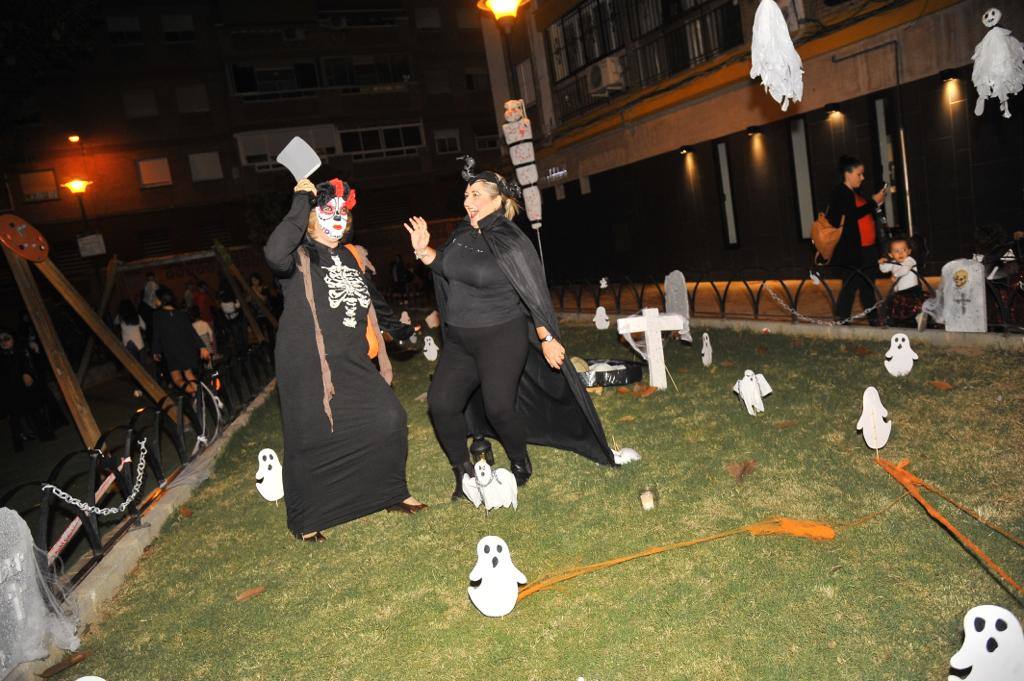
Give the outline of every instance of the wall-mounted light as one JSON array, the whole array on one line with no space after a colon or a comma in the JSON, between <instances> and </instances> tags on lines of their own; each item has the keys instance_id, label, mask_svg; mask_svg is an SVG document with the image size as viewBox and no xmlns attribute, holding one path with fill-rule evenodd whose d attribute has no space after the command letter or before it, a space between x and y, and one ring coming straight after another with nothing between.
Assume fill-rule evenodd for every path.
<instances>
[{"instance_id":1,"label":"wall-mounted light","mask_svg":"<svg viewBox=\"0 0 1024 681\"><path fill-rule=\"evenodd\" d=\"M833 103L825 104L825 110L827 115L838 114L842 113L841 107L839 103Z\"/></svg>"},{"instance_id":2,"label":"wall-mounted light","mask_svg":"<svg viewBox=\"0 0 1024 681\"><path fill-rule=\"evenodd\" d=\"M688 146L684 146L679 149L679 151L680 155L685 156L692 152L693 152L693 148Z\"/></svg>"},{"instance_id":3,"label":"wall-mounted light","mask_svg":"<svg viewBox=\"0 0 1024 681\"><path fill-rule=\"evenodd\" d=\"M71 143L75 144L79 143L81 139L79 135L77 134L72 134L68 135L67 140Z\"/></svg>"},{"instance_id":4,"label":"wall-mounted light","mask_svg":"<svg viewBox=\"0 0 1024 681\"><path fill-rule=\"evenodd\" d=\"M751 137L762 132L762 128L759 126L750 126L746 128L747 135Z\"/></svg>"},{"instance_id":5,"label":"wall-mounted light","mask_svg":"<svg viewBox=\"0 0 1024 681\"><path fill-rule=\"evenodd\" d=\"M81 194L85 193L89 185L93 183L92 181L84 180L76 178L62 184L61 186L65 187L73 194Z\"/></svg>"},{"instance_id":6,"label":"wall-mounted light","mask_svg":"<svg viewBox=\"0 0 1024 681\"><path fill-rule=\"evenodd\" d=\"M946 69L941 72L940 76L943 82L946 83L954 81L959 80L959 76L958 72L954 69Z\"/></svg>"}]
</instances>

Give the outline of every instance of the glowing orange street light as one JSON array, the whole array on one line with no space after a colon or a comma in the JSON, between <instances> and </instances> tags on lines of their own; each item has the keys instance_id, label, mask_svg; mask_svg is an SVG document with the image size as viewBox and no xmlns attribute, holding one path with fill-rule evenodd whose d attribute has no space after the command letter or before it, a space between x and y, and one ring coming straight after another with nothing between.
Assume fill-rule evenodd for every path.
<instances>
[{"instance_id":1,"label":"glowing orange street light","mask_svg":"<svg viewBox=\"0 0 1024 681\"><path fill-rule=\"evenodd\" d=\"M514 20L520 7L528 3L530 0L478 0L477 5L478 9L491 12L496 20L500 23L502 19Z\"/></svg>"},{"instance_id":2,"label":"glowing orange street light","mask_svg":"<svg viewBox=\"0 0 1024 681\"><path fill-rule=\"evenodd\" d=\"M73 194L82 194L86 192L87 187L93 183L92 181L84 180L75 178L61 185L69 190Z\"/></svg>"},{"instance_id":3,"label":"glowing orange street light","mask_svg":"<svg viewBox=\"0 0 1024 681\"><path fill-rule=\"evenodd\" d=\"M72 134L67 137L67 140L71 143L76 144L81 141L79 140L81 139L79 135L75 134Z\"/></svg>"}]
</instances>

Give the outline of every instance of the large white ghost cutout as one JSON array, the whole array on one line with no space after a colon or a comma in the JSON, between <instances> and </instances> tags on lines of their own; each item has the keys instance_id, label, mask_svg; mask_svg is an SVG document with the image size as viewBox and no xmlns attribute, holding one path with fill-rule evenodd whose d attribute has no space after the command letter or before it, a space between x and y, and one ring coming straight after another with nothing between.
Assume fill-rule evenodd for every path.
<instances>
[{"instance_id":1,"label":"large white ghost cutout","mask_svg":"<svg viewBox=\"0 0 1024 681\"><path fill-rule=\"evenodd\" d=\"M863 404L862 413L857 423L857 430L861 431L867 446L878 451L886 445L892 429L892 423L888 418L888 412L881 402L879 393L875 387L869 386L864 392L862 400Z\"/></svg>"},{"instance_id":2,"label":"large white ghost cutout","mask_svg":"<svg viewBox=\"0 0 1024 681\"><path fill-rule=\"evenodd\" d=\"M950 660L949 681L1019 681L1024 678L1024 634L1017 618L1006 609L993 605L979 605L968 611L963 619L964 640L960 648Z\"/></svg>"},{"instance_id":3,"label":"large white ghost cutout","mask_svg":"<svg viewBox=\"0 0 1024 681\"><path fill-rule=\"evenodd\" d=\"M740 397L750 416L754 416L758 412L764 412L764 406L762 398L773 392L762 373L756 374L750 370L745 370L743 377L735 382L733 390Z\"/></svg>"},{"instance_id":4,"label":"large white ghost cutout","mask_svg":"<svg viewBox=\"0 0 1024 681\"><path fill-rule=\"evenodd\" d=\"M423 356L429 361L433 362L437 360L439 348L433 338L429 335L424 337L423 348Z\"/></svg>"},{"instance_id":5,"label":"large white ghost cutout","mask_svg":"<svg viewBox=\"0 0 1024 681\"><path fill-rule=\"evenodd\" d=\"M512 562L506 541L496 536L484 536L477 545L477 561L469 576L471 585L468 589L469 598L475 607L484 615L490 617L502 617L512 611L518 598L518 587L527 583L525 575L516 568Z\"/></svg>"},{"instance_id":6,"label":"large white ghost cutout","mask_svg":"<svg viewBox=\"0 0 1024 681\"><path fill-rule=\"evenodd\" d=\"M278 501L284 497L283 485L282 468L275 451L266 447L258 453L258 469L255 477L257 490L267 501Z\"/></svg>"},{"instance_id":7,"label":"large white ghost cutout","mask_svg":"<svg viewBox=\"0 0 1024 681\"><path fill-rule=\"evenodd\" d=\"M908 375L911 371L915 360L919 359L918 355L912 350L908 335L901 333L897 333L892 336L889 350L885 355L884 367L893 377L900 377Z\"/></svg>"},{"instance_id":8,"label":"large white ghost cutout","mask_svg":"<svg viewBox=\"0 0 1024 681\"><path fill-rule=\"evenodd\" d=\"M713 350L708 332L704 332L702 335L702 339L701 356L703 367L710 367L713 362Z\"/></svg>"},{"instance_id":9,"label":"large white ghost cutout","mask_svg":"<svg viewBox=\"0 0 1024 681\"><path fill-rule=\"evenodd\" d=\"M487 511L499 508L509 508L518 509L518 487L514 476L509 470L502 468L492 469L486 460L481 459L474 466L474 476L463 474L463 491L477 509L482 503Z\"/></svg>"},{"instance_id":10,"label":"large white ghost cutout","mask_svg":"<svg viewBox=\"0 0 1024 681\"><path fill-rule=\"evenodd\" d=\"M610 326L610 321L605 308L602 306L598 306L595 313L593 320L598 331L599 330L607 330Z\"/></svg>"}]
</instances>

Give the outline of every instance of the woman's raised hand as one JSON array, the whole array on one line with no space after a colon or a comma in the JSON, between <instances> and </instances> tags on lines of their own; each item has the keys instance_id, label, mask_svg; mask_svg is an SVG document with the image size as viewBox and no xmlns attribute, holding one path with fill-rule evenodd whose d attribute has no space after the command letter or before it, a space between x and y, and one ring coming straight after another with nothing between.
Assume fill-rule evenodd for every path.
<instances>
[{"instance_id":1,"label":"woman's raised hand","mask_svg":"<svg viewBox=\"0 0 1024 681\"><path fill-rule=\"evenodd\" d=\"M414 216L409 219L409 221L403 225L410 235L411 244L414 251L418 253L429 246L430 236L427 223L422 217Z\"/></svg>"},{"instance_id":2,"label":"woman's raised hand","mask_svg":"<svg viewBox=\"0 0 1024 681\"><path fill-rule=\"evenodd\" d=\"M315 186L309 179L301 179L296 185L294 189L294 193L303 192L310 192L314 197L317 194Z\"/></svg>"}]
</instances>

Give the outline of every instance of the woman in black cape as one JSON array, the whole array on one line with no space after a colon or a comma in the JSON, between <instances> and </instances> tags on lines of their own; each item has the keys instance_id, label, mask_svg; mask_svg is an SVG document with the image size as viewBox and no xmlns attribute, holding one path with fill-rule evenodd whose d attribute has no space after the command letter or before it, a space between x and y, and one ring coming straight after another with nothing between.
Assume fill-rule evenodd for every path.
<instances>
[{"instance_id":1,"label":"woman in black cape","mask_svg":"<svg viewBox=\"0 0 1024 681\"><path fill-rule=\"evenodd\" d=\"M532 476L532 465L527 452L526 442L574 451L600 464L615 465L594 406L571 363L563 369L565 353L542 266L533 245L511 219L518 213L518 187L493 172L473 173L471 158L462 174L467 183L464 201L467 215L441 249L430 248L427 222L415 216L406 225L416 257L432 269L445 344L428 394L428 407L440 443L452 467L456 482L453 500L463 496L461 476L472 473L466 435L497 435L509 457L512 471L521 486Z\"/></svg>"},{"instance_id":2,"label":"woman in black cape","mask_svg":"<svg viewBox=\"0 0 1024 681\"><path fill-rule=\"evenodd\" d=\"M346 244L351 235L355 190L336 178L315 187L306 179L296 185L291 210L271 235L264 249L266 260L283 285L284 305L275 345L276 372L281 405L285 451L283 477L288 529L306 541L323 541L321 530L385 509L410 513L427 508L410 496L405 475L408 446L406 413L389 385L391 373L380 329L400 340L411 336L413 328L399 322L367 276L354 248ZM380 371L370 359L376 354Z\"/></svg>"}]
</instances>

